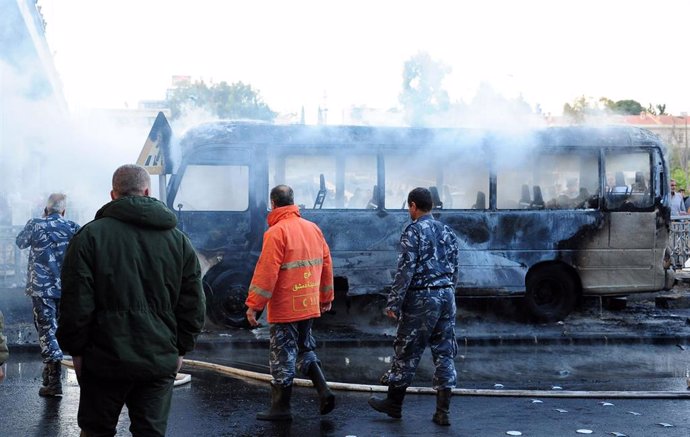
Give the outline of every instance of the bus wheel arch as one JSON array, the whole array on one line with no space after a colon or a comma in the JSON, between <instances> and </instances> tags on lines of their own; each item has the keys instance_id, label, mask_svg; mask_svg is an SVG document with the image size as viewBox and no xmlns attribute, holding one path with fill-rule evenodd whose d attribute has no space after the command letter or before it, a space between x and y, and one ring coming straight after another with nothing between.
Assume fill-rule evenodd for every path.
<instances>
[{"instance_id":1,"label":"bus wheel arch","mask_svg":"<svg viewBox=\"0 0 690 437\"><path fill-rule=\"evenodd\" d=\"M239 269L231 269L219 274L210 284L204 281L204 290L206 297L206 316L213 323L219 326L230 327L248 328L250 327L246 318L246 312L247 308L244 303L246 299L252 275L251 270L237 268Z\"/></svg>"},{"instance_id":2,"label":"bus wheel arch","mask_svg":"<svg viewBox=\"0 0 690 437\"><path fill-rule=\"evenodd\" d=\"M524 299L525 309L534 319L544 322L552 322L564 319L574 309L578 302L581 294L581 284L577 274L572 267L556 262L540 264L532 267L525 278L526 291Z\"/></svg>"}]
</instances>

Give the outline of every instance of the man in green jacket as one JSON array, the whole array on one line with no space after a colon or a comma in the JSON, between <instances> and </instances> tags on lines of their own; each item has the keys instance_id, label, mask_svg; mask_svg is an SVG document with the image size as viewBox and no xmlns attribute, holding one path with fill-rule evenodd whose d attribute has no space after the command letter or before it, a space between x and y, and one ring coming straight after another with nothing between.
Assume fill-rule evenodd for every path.
<instances>
[{"instance_id":1,"label":"man in green jacket","mask_svg":"<svg viewBox=\"0 0 690 437\"><path fill-rule=\"evenodd\" d=\"M186 236L176 228L176 216L161 202L149 196L150 177L144 168L136 165L123 165L115 171L112 182L111 201L98 211L94 220L82 227L69 244L62 270L62 296L57 334L59 345L72 356L80 387L78 422L84 436L114 436L122 405L127 405L131 422L130 430L134 436L165 436L175 374L181 366L183 356L194 347L197 336L203 327L205 303L199 263L193 248Z\"/></svg>"}]
</instances>

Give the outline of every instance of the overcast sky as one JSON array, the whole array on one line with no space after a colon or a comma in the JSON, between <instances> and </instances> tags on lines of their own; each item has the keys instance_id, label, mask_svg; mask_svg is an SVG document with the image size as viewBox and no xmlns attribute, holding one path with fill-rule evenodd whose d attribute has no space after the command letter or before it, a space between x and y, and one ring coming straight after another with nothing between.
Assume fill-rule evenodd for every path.
<instances>
[{"instance_id":1,"label":"overcast sky","mask_svg":"<svg viewBox=\"0 0 690 437\"><path fill-rule=\"evenodd\" d=\"M365 0L311 1L251 0L237 1L208 0L39 0L47 25L46 35L63 82L66 98L73 109L96 107L134 107L141 99L162 99L173 75L187 75L208 80L251 83L273 110L292 112L327 105L332 114L353 104L385 109L398 105L403 63L421 50L453 68L444 84L452 100L470 102L482 80L509 98L521 94L533 108L539 103L543 111L560 115L563 105L581 95L636 100L643 105L665 103L669 113L690 112L690 89L686 82L690 61L687 49L690 33L690 1L591 0L567 1L494 0L452 1Z\"/></svg>"}]
</instances>

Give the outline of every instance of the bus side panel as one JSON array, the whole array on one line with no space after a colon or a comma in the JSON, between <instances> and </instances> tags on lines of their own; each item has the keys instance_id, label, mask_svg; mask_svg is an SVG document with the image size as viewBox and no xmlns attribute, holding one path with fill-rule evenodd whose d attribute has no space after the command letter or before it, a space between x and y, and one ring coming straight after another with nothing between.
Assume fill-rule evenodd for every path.
<instances>
[{"instance_id":1,"label":"bus side panel","mask_svg":"<svg viewBox=\"0 0 690 437\"><path fill-rule=\"evenodd\" d=\"M356 210L335 212L326 210L301 210L302 217L315 223L320 227L329 246L333 260L335 276L347 277L350 295L357 295L382 292L391 285L397 267L397 250L402 231L409 222L409 214L383 213L373 210Z\"/></svg>"},{"instance_id":2,"label":"bus side panel","mask_svg":"<svg viewBox=\"0 0 690 437\"><path fill-rule=\"evenodd\" d=\"M494 296L523 294L525 290L525 277L530 268L543 262L560 262L576 268L581 255L578 249L607 247L608 243L608 232L601 211L555 211L534 211L466 212L462 213L444 212L437 215L455 230L461 240L461 274L459 294L466 296Z\"/></svg>"}]
</instances>

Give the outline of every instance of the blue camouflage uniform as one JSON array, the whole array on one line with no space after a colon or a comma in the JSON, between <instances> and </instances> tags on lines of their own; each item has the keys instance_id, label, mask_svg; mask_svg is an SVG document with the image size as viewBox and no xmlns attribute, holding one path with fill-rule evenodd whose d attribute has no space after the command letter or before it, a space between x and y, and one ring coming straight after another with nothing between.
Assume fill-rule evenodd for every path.
<instances>
[{"instance_id":1,"label":"blue camouflage uniform","mask_svg":"<svg viewBox=\"0 0 690 437\"><path fill-rule=\"evenodd\" d=\"M32 300L34 321L39 337L43 362L48 363L62 360L63 355L55 336L57 325L58 310L61 293L60 273L63 260L69 241L79 228L77 224L69 220L64 219L59 213L54 213L42 218L37 218L29 220L22 231L17 235L16 244L21 250L30 247L26 293Z\"/></svg>"},{"instance_id":2,"label":"blue camouflage uniform","mask_svg":"<svg viewBox=\"0 0 690 437\"><path fill-rule=\"evenodd\" d=\"M296 374L308 378L310 366L315 363L321 367L321 363L315 352L316 346L316 341L312 334L313 319L309 319L290 323L276 323L270 325L269 363L274 385L285 386L291 385Z\"/></svg>"},{"instance_id":3,"label":"blue camouflage uniform","mask_svg":"<svg viewBox=\"0 0 690 437\"><path fill-rule=\"evenodd\" d=\"M437 390L456 387L456 375L454 360L457 353L457 344L454 330L456 314L455 288L458 278L458 263L459 249L458 240L452 229L433 218L432 214L425 214L407 226L401 237L397 272L389 295L386 309L394 312L398 318L397 334L394 343L395 356L390 370L382 379L392 387L409 386L414 378L415 372L426 346L430 345L435 368L433 387Z\"/></svg>"}]
</instances>

